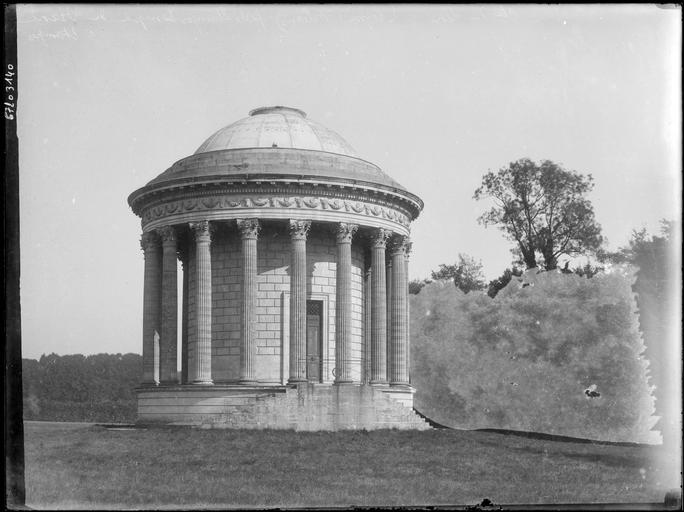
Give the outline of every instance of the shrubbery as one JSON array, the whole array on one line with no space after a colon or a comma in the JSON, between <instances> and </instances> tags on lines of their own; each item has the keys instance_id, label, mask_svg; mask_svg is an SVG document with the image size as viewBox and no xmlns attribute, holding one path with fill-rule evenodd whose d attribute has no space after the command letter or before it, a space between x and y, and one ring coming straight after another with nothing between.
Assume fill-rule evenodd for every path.
<instances>
[{"instance_id":1,"label":"shrubbery","mask_svg":"<svg viewBox=\"0 0 684 512\"><path fill-rule=\"evenodd\" d=\"M526 287L516 278L493 299L482 292L463 293L450 284L432 283L411 298L412 382L417 388L416 407L437 422L459 428L496 428L531 431L611 441L657 442L660 436L650 430L656 421L652 391L647 378L648 363L643 355L645 348L639 332L634 295L631 288L635 274L631 267L624 266L591 278L557 272L525 273ZM591 387L601 396L590 397L585 391Z\"/></svg>"}]
</instances>

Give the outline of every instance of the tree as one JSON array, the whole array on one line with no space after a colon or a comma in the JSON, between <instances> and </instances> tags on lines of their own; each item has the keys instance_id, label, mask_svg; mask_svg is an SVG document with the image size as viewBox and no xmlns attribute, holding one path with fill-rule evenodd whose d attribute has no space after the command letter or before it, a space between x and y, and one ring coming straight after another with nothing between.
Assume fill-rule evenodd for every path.
<instances>
[{"instance_id":1,"label":"tree","mask_svg":"<svg viewBox=\"0 0 684 512\"><path fill-rule=\"evenodd\" d=\"M432 282L432 281L428 279L418 280L420 279L415 279L410 281L408 286L409 288L409 294L417 295L422 289L426 285Z\"/></svg>"},{"instance_id":2,"label":"tree","mask_svg":"<svg viewBox=\"0 0 684 512\"><path fill-rule=\"evenodd\" d=\"M505 233L506 237L516 244L515 251L527 268L535 268L541 259L546 270L556 269L560 255L574 256L598 250L603 242L600 225L595 222L592 203L584 196L594 188L592 175L585 175L563 169L560 165L546 159L537 164L524 157L497 172L490 171L483 176L482 184L474 192L474 199L492 198L496 205L479 217L478 222L485 226L496 225Z\"/></svg>"},{"instance_id":3,"label":"tree","mask_svg":"<svg viewBox=\"0 0 684 512\"><path fill-rule=\"evenodd\" d=\"M490 297L494 298L500 290L504 288L511 281L512 277L520 277L523 273L523 271L514 265L511 269L507 268L501 276L494 280L490 281L488 286L487 293Z\"/></svg>"},{"instance_id":4,"label":"tree","mask_svg":"<svg viewBox=\"0 0 684 512\"><path fill-rule=\"evenodd\" d=\"M442 280L453 279L455 286L465 293L475 290L483 290L486 285L482 271L482 264L466 254L458 253L458 262L452 265L440 264L438 271L432 271L431 276L433 280Z\"/></svg>"},{"instance_id":5,"label":"tree","mask_svg":"<svg viewBox=\"0 0 684 512\"><path fill-rule=\"evenodd\" d=\"M573 268L569 268L569 262L566 262L564 268L560 271L565 274L576 274L582 277L592 278L594 276L605 270L603 266L597 265L593 265L589 262L582 266L577 266Z\"/></svg>"}]
</instances>

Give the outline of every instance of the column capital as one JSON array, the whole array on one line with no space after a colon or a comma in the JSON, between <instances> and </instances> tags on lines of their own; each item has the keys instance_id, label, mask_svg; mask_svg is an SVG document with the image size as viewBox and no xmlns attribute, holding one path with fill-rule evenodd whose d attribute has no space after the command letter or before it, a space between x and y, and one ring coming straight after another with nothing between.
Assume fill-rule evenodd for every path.
<instances>
[{"instance_id":1,"label":"column capital","mask_svg":"<svg viewBox=\"0 0 684 512\"><path fill-rule=\"evenodd\" d=\"M373 232L370 236L371 246L375 248L380 248L385 249L387 241L392 234L390 230L379 228Z\"/></svg>"},{"instance_id":2,"label":"column capital","mask_svg":"<svg viewBox=\"0 0 684 512\"><path fill-rule=\"evenodd\" d=\"M141 236L140 243L142 251L146 251L149 249L153 249L158 247L160 240L159 235L153 231L143 232Z\"/></svg>"},{"instance_id":3,"label":"column capital","mask_svg":"<svg viewBox=\"0 0 684 512\"><path fill-rule=\"evenodd\" d=\"M289 229L290 235L293 240L306 240L311 226L311 221L305 220L289 220Z\"/></svg>"},{"instance_id":4,"label":"column capital","mask_svg":"<svg viewBox=\"0 0 684 512\"><path fill-rule=\"evenodd\" d=\"M178 239L176 229L172 226L164 226L158 229L157 231L161 239L163 244L176 243Z\"/></svg>"},{"instance_id":5,"label":"column capital","mask_svg":"<svg viewBox=\"0 0 684 512\"><path fill-rule=\"evenodd\" d=\"M357 232L359 226L355 224L343 223L338 223L336 231L336 239L338 244L345 243L351 243L353 235Z\"/></svg>"},{"instance_id":6,"label":"column capital","mask_svg":"<svg viewBox=\"0 0 684 512\"><path fill-rule=\"evenodd\" d=\"M407 256L410 251L411 242L409 237L405 235L394 235L389 241L387 245L389 253L394 256L395 255L403 255Z\"/></svg>"},{"instance_id":7,"label":"column capital","mask_svg":"<svg viewBox=\"0 0 684 512\"><path fill-rule=\"evenodd\" d=\"M210 241L212 235L214 231L214 225L207 220L201 220L203 221L193 222L189 223L189 226L192 231L194 235L195 241Z\"/></svg>"},{"instance_id":8,"label":"column capital","mask_svg":"<svg viewBox=\"0 0 684 512\"><path fill-rule=\"evenodd\" d=\"M241 239L257 239L261 227L258 219L236 219L237 225L240 232Z\"/></svg>"},{"instance_id":9,"label":"column capital","mask_svg":"<svg viewBox=\"0 0 684 512\"><path fill-rule=\"evenodd\" d=\"M185 243L181 243L183 244L179 244L176 251L178 260L181 262L183 269L186 267L188 260L190 252L190 247Z\"/></svg>"}]
</instances>

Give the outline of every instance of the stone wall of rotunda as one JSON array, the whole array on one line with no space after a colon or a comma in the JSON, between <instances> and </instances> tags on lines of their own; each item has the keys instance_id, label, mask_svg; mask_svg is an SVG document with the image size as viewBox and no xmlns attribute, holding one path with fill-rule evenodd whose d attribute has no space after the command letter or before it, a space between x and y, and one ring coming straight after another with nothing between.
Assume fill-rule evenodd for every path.
<instances>
[{"instance_id":1,"label":"stone wall of rotunda","mask_svg":"<svg viewBox=\"0 0 684 512\"><path fill-rule=\"evenodd\" d=\"M289 375L289 308L291 240L285 224L262 226L257 243L256 354L255 368L257 381L267 384L285 384ZM237 229L229 224L220 225L212 236L211 251L212 283L212 377L215 383L235 382L239 379L241 331L242 271L241 239ZM336 272L337 246L334 231L325 225L313 224L306 243L307 259L307 299L322 302L322 382L334 381L335 349ZM364 294L364 250L361 242L354 240L352 247L352 263L351 374L354 381L358 382L362 379ZM189 382L196 378L193 374L196 340L196 272L194 255L191 250L188 255L188 312L187 325Z\"/></svg>"}]
</instances>

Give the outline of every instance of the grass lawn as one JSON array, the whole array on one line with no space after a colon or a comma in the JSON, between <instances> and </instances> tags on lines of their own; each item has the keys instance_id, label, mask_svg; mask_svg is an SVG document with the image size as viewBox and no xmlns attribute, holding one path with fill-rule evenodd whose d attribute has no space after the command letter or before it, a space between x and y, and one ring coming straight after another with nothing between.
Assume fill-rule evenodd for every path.
<instances>
[{"instance_id":1,"label":"grass lawn","mask_svg":"<svg viewBox=\"0 0 684 512\"><path fill-rule=\"evenodd\" d=\"M673 483L655 461L664 454L659 446L621 446L538 440L494 433L456 430L345 432L240 431L156 428L152 429L114 430L87 424L25 422L26 505L37 508L140 508L169 506L194 507L394 505L473 505L488 497L494 504L574 502L661 502Z\"/></svg>"}]
</instances>

